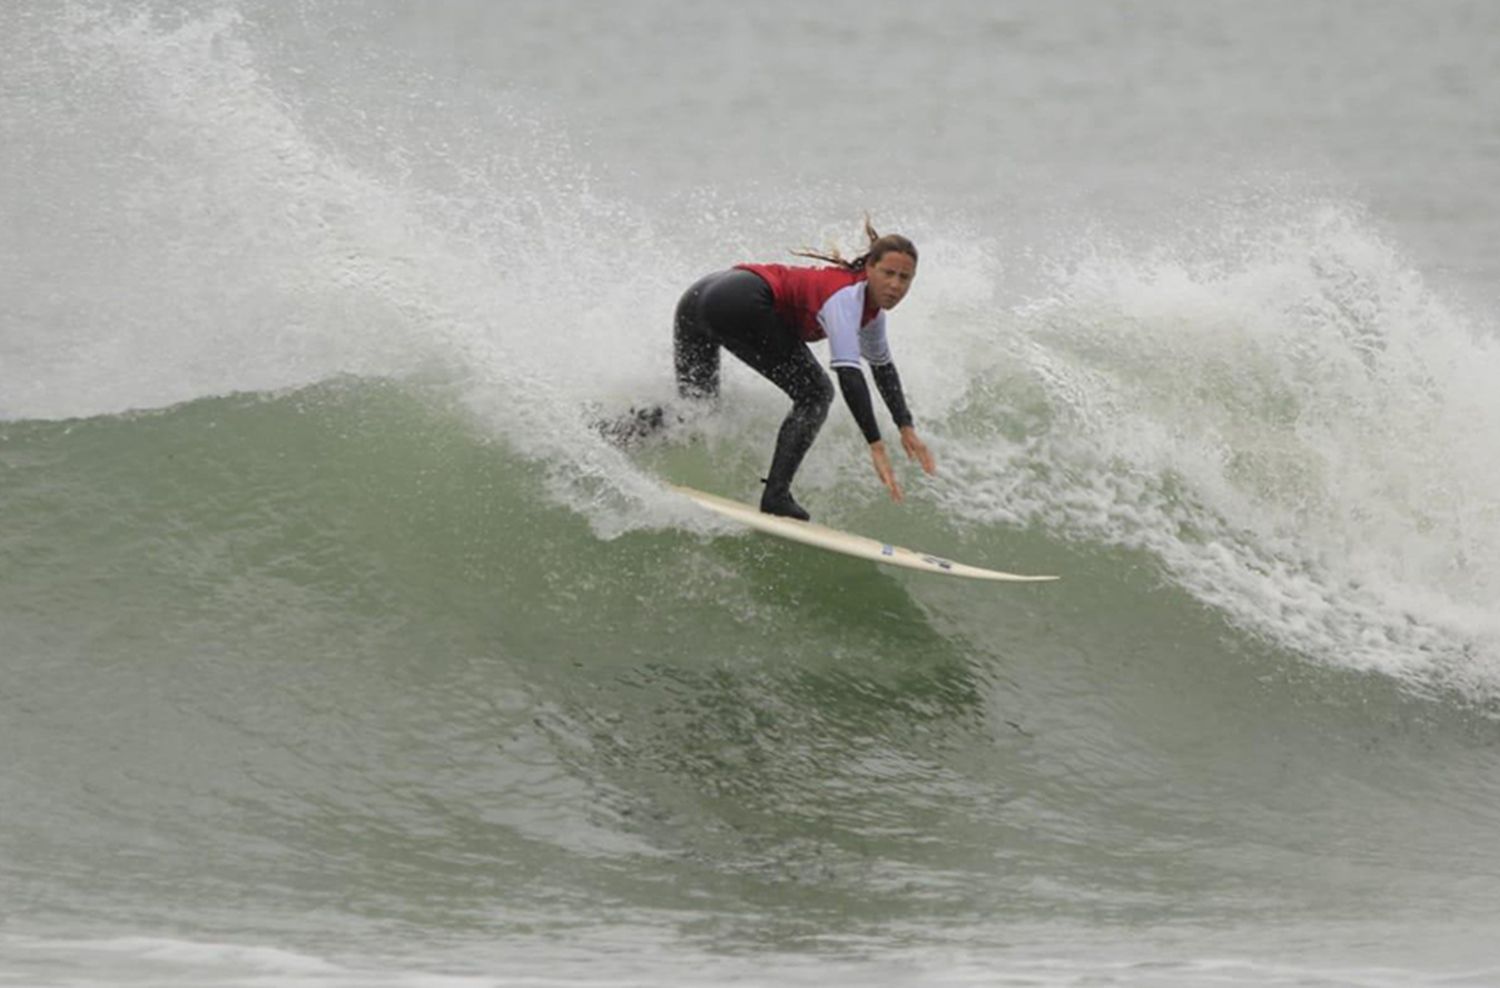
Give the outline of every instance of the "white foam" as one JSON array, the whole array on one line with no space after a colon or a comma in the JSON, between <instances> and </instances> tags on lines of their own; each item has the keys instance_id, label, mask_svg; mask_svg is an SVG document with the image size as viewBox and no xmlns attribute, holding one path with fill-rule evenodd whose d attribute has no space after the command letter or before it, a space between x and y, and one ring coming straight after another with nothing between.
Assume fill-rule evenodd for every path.
<instances>
[{"instance_id":1,"label":"white foam","mask_svg":"<svg viewBox=\"0 0 1500 988\"><path fill-rule=\"evenodd\" d=\"M1295 222L1281 217L1234 253L1200 257L1167 248L1146 256L1100 249L1059 268L1055 294L1018 309L1005 341L977 363L970 390L1006 403L1013 419L1028 399L1043 403L1028 435L969 439L950 450L944 504L966 518L1001 523L1030 522L1080 538L1150 550L1179 583L1247 629L1330 662L1463 686L1500 687L1500 619L1489 605L1500 571L1500 391L1500 353L1490 338L1448 306L1357 212L1336 204L1313 202ZM1016 393L995 393L997 377L1017 382Z\"/></svg>"},{"instance_id":2,"label":"white foam","mask_svg":"<svg viewBox=\"0 0 1500 988\"><path fill-rule=\"evenodd\" d=\"M538 133L523 114L501 111L467 146L433 150L425 166L445 176L445 188L411 183L377 161L353 160L316 134L298 104L272 82L239 14L227 9L173 20L80 6L30 40L47 51L37 61L29 111L7 122L48 150L48 168L29 170L5 195L38 207L17 208L16 263L6 268L7 322L0 380L7 416L58 419L164 406L208 395L292 387L338 375L401 376L432 368L459 387L483 429L554 467L559 494L598 510L601 525L646 489L626 460L587 432L580 411L601 393L598 368L609 368L615 390L628 391L669 359L670 293L688 280L658 253L638 217L592 193L590 178L562 138ZM74 123L56 134L50 121L61 117ZM393 138L391 155L409 151Z\"/></svg>"}]
</instances>

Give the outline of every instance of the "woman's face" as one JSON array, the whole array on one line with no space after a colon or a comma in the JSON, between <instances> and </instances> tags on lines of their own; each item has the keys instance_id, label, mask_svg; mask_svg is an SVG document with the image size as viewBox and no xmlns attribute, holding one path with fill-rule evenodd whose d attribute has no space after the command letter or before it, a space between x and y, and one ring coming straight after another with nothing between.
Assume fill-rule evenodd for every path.
<instances>
[{"instance_id":1,"label":"woman's face","mask_svg":"<svg viewBox=\"0 0 1500 988\"><path fill-rule=\"evenodd\" d=\"M894 308L906 295L915 276L916 261L907 254L892 250L882 255L878 260L866 261L867 291L878 307L883 310Z\"/></svg>"}]
</instances>

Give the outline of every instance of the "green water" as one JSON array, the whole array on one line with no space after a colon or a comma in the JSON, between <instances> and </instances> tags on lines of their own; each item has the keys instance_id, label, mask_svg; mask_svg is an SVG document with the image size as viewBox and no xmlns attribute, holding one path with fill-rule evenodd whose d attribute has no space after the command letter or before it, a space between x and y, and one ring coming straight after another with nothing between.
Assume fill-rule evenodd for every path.
<instances>
[{"instance_id":1,"label":"green water","mask_svg":"<svg viewBox=\"0 0 1500 988\"><path fill-rule=\"evenodd\" d=\"M603 540L578 513L549 501L545 473L484 435L437 390L349 379L295 392L207 400L145 414L5 426L0 451L6 478L0 617L6 630L2 868L22 928L124 933L163 928L186 940L273 943L319 956L428 954L436 943L557 944L627 926L712 953L850 951L872 944L1140 942L1149 951L1187 930L1211 930L1242 949L1266 951L1290 929L1309 930L1303 962L1390 937L1434 915L1453 916L1460 943L1494 908L1495 723L1473 705L1416 696L1377 676L1329 668L1257 643L1166 583L1145 557L993 529L894 531L946 539L963 552L1051 559L1067 578L1054 586L1000 588L895 571L758 536L648 527Z\"/></svg>"}]
</instances>

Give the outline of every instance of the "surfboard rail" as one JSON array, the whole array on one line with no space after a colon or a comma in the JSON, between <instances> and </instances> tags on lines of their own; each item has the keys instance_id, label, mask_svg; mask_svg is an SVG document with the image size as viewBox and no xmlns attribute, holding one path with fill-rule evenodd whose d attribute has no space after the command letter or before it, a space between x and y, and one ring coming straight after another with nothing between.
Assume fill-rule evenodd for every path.
<instances>
[{"instance_id":1,"label":"surfboard rail","mask_svg":"<svg viewBox=\"0 0 1500 988\"><path fill-rule=\"evenodd\" d=\"M1004 572L962 563L933 554L910 549L865 536L846 532L816 523L762 513L756 507L682 485L668 484L669 489L714 513L762 532L800 543L853 557L934 574L1000 582L1045 582L1059 580L1056 575L1027 575Z\"/></svg>"}]
</instances>

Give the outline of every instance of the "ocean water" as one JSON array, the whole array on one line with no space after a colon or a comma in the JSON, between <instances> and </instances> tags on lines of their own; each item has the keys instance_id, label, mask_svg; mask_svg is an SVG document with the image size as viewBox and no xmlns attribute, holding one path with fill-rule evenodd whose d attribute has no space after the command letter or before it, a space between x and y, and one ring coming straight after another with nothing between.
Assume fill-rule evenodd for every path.
<instances>
[{"instance_id":1,"label":"ocean water","mask_svg":"<svg viewBox=\"0 0 1500 988\"><path fill-rule=\"evenodd\" d=\"M412 986L965 985L1500 985L1500 237L1500 77L1493 68L1500 9L1486 2L832 3L621 3L26 0L0 7L0 985ZM937 476L900 464L907 504L886 501L841 404L799 475L798 495L823 521L997 568L1062 574L1059 584L992 587L895 571L728 529L664 494L664 479L753 498L785 400L731 362L722 407L627 451L600 440L590 421L671 397L670 317L679 292L701 273L806 246L855 248L865 212L923 249L916 287L892 317L892 344Z\"/></svg>"}]
</instances>

